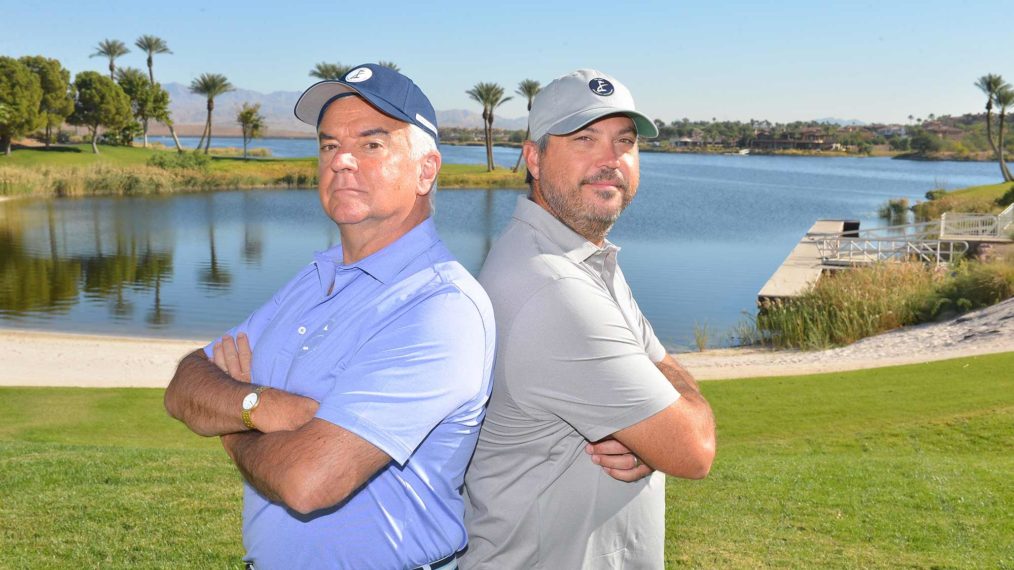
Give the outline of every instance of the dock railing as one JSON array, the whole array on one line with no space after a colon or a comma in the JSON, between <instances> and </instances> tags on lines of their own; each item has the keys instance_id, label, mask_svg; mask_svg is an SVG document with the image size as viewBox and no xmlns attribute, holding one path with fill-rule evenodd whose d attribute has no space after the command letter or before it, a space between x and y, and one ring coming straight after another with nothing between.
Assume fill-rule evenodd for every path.
<instances>
[{"instance_id":1,"label":"dock railing","mask_svg":"<svg viewBox=\"0 0 1014 570\"><path fill-rule=\"evenodd\" d=\"M940 235L951 237L979 237L1002 238L1007 237L1006 232L1014 228L1014 203L998 214L988 214L956 213L950 212L942 214L940 224Z\"/></svg>"},{"instance_id":2,"label":"dock railing","mask_svg":"<svg viewBox=\"0 0 1014 570\"><path fill-rule=\"evenodd\" d=\"M920 261L937 265L952 262L967 252L969 247L967 242L954 240L895 238L876 238L872 239L837 237L814 236L823 263L827 265L861 265L887 261L891 262Z\"/></svg>"}]
</instances>

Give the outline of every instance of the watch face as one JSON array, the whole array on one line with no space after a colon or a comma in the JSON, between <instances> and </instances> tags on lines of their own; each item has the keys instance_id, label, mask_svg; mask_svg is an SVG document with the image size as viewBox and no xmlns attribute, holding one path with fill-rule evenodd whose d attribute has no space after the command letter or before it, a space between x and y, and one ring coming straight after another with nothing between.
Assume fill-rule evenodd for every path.
<instances>
[{"instance_id":1,"label":"watch face","mask_svg":"<svg viewBox=\"0 0 1014 570\"><path fill-rule=\"evenodd\" d=\"M244 410L251 410L257 404L259 395L254 391L243 398L242 406Z\"/></svg>"}]
</instances>

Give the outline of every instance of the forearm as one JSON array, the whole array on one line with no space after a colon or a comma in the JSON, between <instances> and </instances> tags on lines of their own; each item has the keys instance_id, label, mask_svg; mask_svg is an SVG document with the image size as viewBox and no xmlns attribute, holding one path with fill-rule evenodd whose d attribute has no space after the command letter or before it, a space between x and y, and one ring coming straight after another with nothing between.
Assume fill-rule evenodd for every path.
<instances>
[{"instance_id":1,"label":"forearm","mask_svg":"<svg viewBox=\"0 0 1014 570\"><path fill-rule=\"evenodd\" d=\"M233 380L205 357L199 350L182 359L172 380L166 390L164 401L166 409L171 416L181 421L199 435L209 436L242 431L247 429L242 420L241 413L242 400L251 389L251 385Z\"/></svg>"},{"instance_id":2,"label":"forearm","mask_svg":"<svg viewBox=\"0 0 1014 570\"><path fill-rule=\"evenodd\" d=\"M224 447L249 484L270 500L281 503L298 512L305 513L332 506L346 499L379 469L390 461L390 457L352 433L318 419L308 423L297 430L271 433L249 432L222 435L221 439Z\"/></svg>"},{"instance_id":3,"label":"forearm","mask_svg":"<svg viewBox=\"0 0 1014 570\"><path fill-rule=\"evenodd\" d=\"M285 503L280 491L285 488L285 479L288 474L288 462L282 459L288 459L286 446L280 444L285 444L284 431L273 434L266 434L255 431L248 431L223 435L221 439L223 446L247 482L266 498L274 502Z\"/></svg>"},{"instance_id":4,"label":"forearm","mask_svg":"<svg viewBox=\"0 0 1014 570\"><path fill-rule=\"evenodd\" d=\"M714 416L709 404L701 393L698 384L691 374L671 356L667 355L662 361L657 364L658 368L685 400L691 404L691 409L695 411L697 420L694 424L700 436L714 441L715 423Z\"/></svg>"},{"instance_id":5,"label":"forearm","mask_svg":"<svg viewBox=\"0 0 1014 570\"><path fill-rule=\"evenodd\" d=\"M244 431L248 429L242 421L242 399L253 389L251 384L236 381L204 357L203 353L197 351L182 359L165 393L165 407L171 416L181 421L198 435L211 436ZM269 390L261 394L261 404L250 414L254 423L262 432L296 429L311 419L316 412L317 404L314 400L278 390Z\"/></svg>"},{"instance_id":6,"label":"forearm","mask_svg":"<svg viewBox=\"0 0 1014 570\"><path fill-rule=\"evenodd\" d=\"M664 360L657 364L658 368L680 394L679 410L683 418L681 439L684 441L680 461L691 460L688 472L691 476L697 467L702 475L707 473L713 460L716 448L716 425L714 415L710 405L701 393L698 384L691 374L671 356L667 355Z\"/></svg>"}]
</instances>

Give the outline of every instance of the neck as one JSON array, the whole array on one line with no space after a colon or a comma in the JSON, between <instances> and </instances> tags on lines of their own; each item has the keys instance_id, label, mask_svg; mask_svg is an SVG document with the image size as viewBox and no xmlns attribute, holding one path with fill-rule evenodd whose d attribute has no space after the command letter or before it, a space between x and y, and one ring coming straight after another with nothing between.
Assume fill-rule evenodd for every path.
<instances>
[{"instance_id":1,"label":"neck","mask_svg":"<svg viewBox=\"0 0 1014 570\"><path fill-rule=\"evenodd\" d=\"M381 250L396 241L428 218L430 213L428 209L415 208L406 217L381 226L364 226L360 224L339 224L339 229L342 247L343 259L343 264L348 265L359 261Z\"/></svg>"}]
</instances>

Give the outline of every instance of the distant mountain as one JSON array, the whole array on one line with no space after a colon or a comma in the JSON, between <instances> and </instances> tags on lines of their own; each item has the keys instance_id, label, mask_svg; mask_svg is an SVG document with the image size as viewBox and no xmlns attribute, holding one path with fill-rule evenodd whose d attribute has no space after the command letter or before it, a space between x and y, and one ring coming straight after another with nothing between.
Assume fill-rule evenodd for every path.
<instances>
[{"instance_id":1,"label":"distant mountain","mask_svg":"<svg viewBox=\"0 0 1014 570\"><path fill-rule=\"evenodd\" d=\"M289 136L301 134L313 136L313 130L294 117L293 108L300 95L301 91L278 91L266 94L250 90L238 89L216 97L213 122L216 133L230 133L239 129L235 119L243 103L260 104L269 133L284 133ZM203 125L207 114L205 98L190 92L188 86L177 83L168 83L163 85L171 97L170 108L174 122L178 125ZM481 113L468 110L436 111L439 127L482 128ZM527 118L505 118L497 116L494 122L494 127L510 129L524 129L527 125Z\"/></svg>"},{"instance_id":2,"label":"distant mountain","mask_svg":"<svg viewBox=\"0 0 1014 570\"><path fill-rule=\"evenodd\" d=\"M860 120L852 119L845 119L830 117L826 118L821 118L815 119L815 122L830 124L836 124L840 126L865 126L869 123Z\"/></svg>"},{"instance_id":3,"label":"distant mountain","mask_svg":"<svg viewBox=\"0 0 1014 570\"><path fill-rule=\"evenodd\" d=\"M482 128L482 118L481 113L475 111L456 109L457 110L437 111L437 115L439 126L444 127L477 128ZM495 114L494 119L494 128L501 128L511 130L518 130L527 128L527 117L511 118L505 118Z\"/></svg>"}]
</instances>

